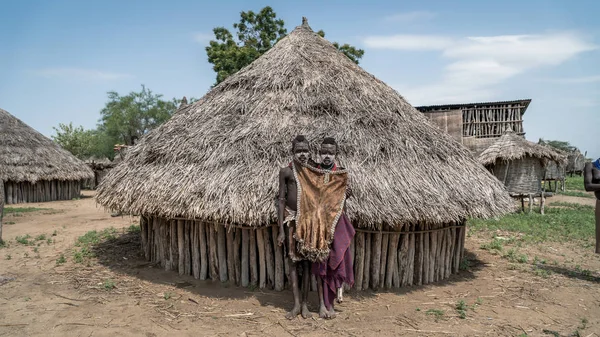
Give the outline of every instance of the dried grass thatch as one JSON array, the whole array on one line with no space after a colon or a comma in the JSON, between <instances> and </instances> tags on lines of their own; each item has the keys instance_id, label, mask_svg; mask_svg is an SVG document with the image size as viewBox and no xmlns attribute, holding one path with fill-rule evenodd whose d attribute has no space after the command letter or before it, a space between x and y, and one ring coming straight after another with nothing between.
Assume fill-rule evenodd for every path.
<instances>
[{"instance_id":1,"label":"dried grass thatch","mask_svg":"<svg viewBox=\"0 0 600 337\"><path fill-rule=\"evenodd\" d=\"M512 196L521 196L540 193L542 188L541 181L543 180L551 161L556 165L566 165L566 158L555 149L528 141L522 136L517 134L511 130L507 130L501 137L479 155L478 160L484 165L501 181Z\"/></svg>"},{"instance_id":2,"label":"dried grass thatch","mask_svg":"<svg viewBox=\"0 0 600 337\"><path fill-rule=\"evenodd\" d=\"M569 153L568 156L568 161L566 171L569 173L574 173L583 172L586 160L584 155L578 150Z\"/></svg>"},{"instance_id":3,"label":"dried grass thatch","mask_svg":"<svg viewBox=\"0 0 600 337\"><path fill-rule=\"evenodd\" d=\"M564 161L564 158L558 153L556 151L542 145L531 142L509 129L496 141L479 155L478 160L485 166L494 164L499 160L507 162L524 158L528 156L545 160L551 160L559 163Z\"/></svg>"},{"instance_id":4,"label":"dried grass thatch","mask_svg":"<svg viewBox=\"0 0 600 337\"><path fill-rule=\"evenodd\" d=\"M215 87L199 101L183 107L167 122L147 135L129 150L127 158L110 172L98 188L97 201L108 208L152 216L193 218L214 221L259 226L276 221L273 199L277 190L279 169L291 159L291 139L297 134L305 134L315 150L325 136L333 136L340 142L339 162L350 171L355 197L348 202L348 212L355 225L362 227L377 227L383 224L395 226L411 223L445 224L467 218L496 216L512 210L512 202L503 186L473 158L468 150L433 125L393 89L358 66L304 23L255 61Z\"/></svg>"},{"instance_id":5,"label":"dried grass thatch","mask_svg":"<svg viewBox=\"0 0 600 337\"><path fill-rule=\"evenodd\" d=\"M41 180L73 181L86 179L94 177L92 170L83 162L61 147L14 116L4 110L0 109L0 178L6 181L34 183Z\"/></svg>"}]
</instances>

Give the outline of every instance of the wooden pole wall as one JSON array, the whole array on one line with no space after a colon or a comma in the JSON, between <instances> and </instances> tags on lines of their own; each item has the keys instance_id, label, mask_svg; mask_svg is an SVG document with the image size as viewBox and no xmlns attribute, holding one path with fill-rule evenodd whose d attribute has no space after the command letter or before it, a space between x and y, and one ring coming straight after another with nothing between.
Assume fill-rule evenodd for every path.
<instances>
[{"instance_id":1,"label":"wooden pole wall","mask_svg":"<svg viewBox=\"0 0 600 337\"><path fill-rule=\"evenodd\" d=\"M167 270L177 271L181 275L189 275L199 279L210 279L221 282L228 282L245 287L252 286L269 289L284 290L288 284L289 265L286 269L283 248L276 243L280 228L274 227L250 228L228 228L219 224L188 220L170 220L159 218L141 217L140 224L141 230L142 252L147 259L158 264ZM404 227L401 232L381 233L357 230L351 249L355 278L354 288L361 290L371 289L376 290L428 284L446 279L459 271L460 262L464 255L465 226L446 226L438 228L422 225Z\"/></svg>"},{"instance_id":2,"label":"wooden pole wall","mask_svg":"<svg viewBox=\"0 0 600 337\"><path fill-rule=\"evenodd\" d=\"M29 203L46 202L62 200L70 200L81 197L81 185L80 181L37 181L36 183L7 181L4 184L5 204L12 204Z\"/></svg>"}]
</instances>

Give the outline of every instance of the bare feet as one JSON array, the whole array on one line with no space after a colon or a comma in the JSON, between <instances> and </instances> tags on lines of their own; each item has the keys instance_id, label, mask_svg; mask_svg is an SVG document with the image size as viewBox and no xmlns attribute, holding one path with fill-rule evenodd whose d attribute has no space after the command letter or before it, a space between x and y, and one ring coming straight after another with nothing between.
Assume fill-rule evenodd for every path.
<instances>
[{"instance_id":1,"label":"bare feet","mask_svg":"<svg viewBox=\"0 0 600 337\"><path fill-rule=\"evenodd\" d=\"M307 305L305 302L302 306L301 311L301 315L304 319L311 318L312 316L312 315L308 309Z\"/></svg>"},{"instance_id":2,"label":"bare feet","mask_svg":"<svg viewBox=\"0 0 600 337\"><path fill-rule=\"evenodd\" d=\"M293 319L300 314L301 309L299 305L297 306L295 305L292 310L285 315L286 318L290 320Z\"/></svg>"},{"instance_id":3,"label":"bare feet","mask_svg":"<svg viewBox=\"0 0 600 337\"><path fill-rule=\"evenodd\" d=\"M343 287L337 289L337 301L338 303L342 303L343 301Z\"/></svg>"},{"instance_id":4,"label":"bare feet","mask_svg":"<svg viewBox=\"0 0 600 337\"><path fill-rule=\"evenodd\" d=\"M336 313L333 306L332 306L330 311L329 312L329 318L333 319L336 318Z\"/></svg>"},{"instance_id":5,"label":"bare feet","mask_svg":"<svg viewBox=\"0 0 600 337\"><path fill-rule=\"evenodd\" d=\"M319 317L325 319L329 319L330 317L330 313L326 308L325 306L321 306L319 310Z\"/></svg>"}]
</instances>

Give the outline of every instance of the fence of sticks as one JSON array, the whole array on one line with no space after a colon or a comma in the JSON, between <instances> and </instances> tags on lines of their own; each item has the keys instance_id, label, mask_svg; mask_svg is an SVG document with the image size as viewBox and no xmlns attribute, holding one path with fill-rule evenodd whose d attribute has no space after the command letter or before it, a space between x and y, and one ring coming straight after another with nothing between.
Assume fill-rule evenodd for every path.
<instances>
[{"instance_id":1,"label":"fence of sticks","mask_svg":"<svg viewBox=\"0 0 600 337\"><path fill-rule=\"evenodd\" d=\"M65 181L53 180L52 181L44 180L33 183L27 181L21 182L7 181L4 183L5 201L6 204L29 203L34 202L45 202L61 200L71 200L80 197L81 191L81 182L78 180L69 180Z\"/></svg>"},{"instance_id":2,"label":"fence of sticks","mask_svg":"<svg viewBox=\"0 0 600 337\"><path fill-rule=\"evenodd\" d=\"M180 275L191 275L197 279L205 280L209 279L230 282L243 287L253 286L278 290L284 290L288 284L289 265L283 254L283 248L277 245L278 226L257 227L227 227L218 223L179 219L169 219L142 216L140 221L142 249L146 259L159 264L166 270L178 271ZM466 227L461 223L435 227L423 225L406 226L397 232L382 232L358 229L350 248L355 272L355 289L359 290L402 287L414 285L423 285L442 280L459 271L460 263L463 257ZM311 288L314 292L316 283L314 278Z\"/></svg>"}]
</instances>

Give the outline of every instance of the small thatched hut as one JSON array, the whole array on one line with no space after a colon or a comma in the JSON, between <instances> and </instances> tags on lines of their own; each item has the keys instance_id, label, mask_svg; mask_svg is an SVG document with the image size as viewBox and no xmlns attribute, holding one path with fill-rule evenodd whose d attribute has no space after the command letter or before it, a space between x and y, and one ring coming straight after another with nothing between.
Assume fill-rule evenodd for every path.
<instances>
[{"instance_id":1,"label":"small thatched hut","mask_svg":"<svg viewBox=\"0 0 600 337\"><path fill-rule=\"evenodd\" d=\"M0 109L0 179L4 180L5 200L7 204L34 202L42 202L60 200L70 200L80 196L80 186L82 181L93 177L93 172L87 165L46 137L4 110Z\"/></svg>"},{"instance_id":2,"label":"small thatched hut","mask_svg":"<svg viewBox=\"0 0 600 337\"><path fill-rule=\"evenodd\" d=\"M569 153L567 158L568 162L567 165L566 172L572 176L573 174L582 175L585 164L586 159L584 154L582 154L578 149Z\"/></svg>"},{"instance_id":3,"label":"small thatched hut","mask_svg":"<svg viewBox=\"0 0 600 337\"><path fill-rule=\"evenodd\" d=\"M108 174L98 188L97 201L105 207L141 215L141 244L147 259L158 262L166 269L200 278L234 282L245 287L250 284L282 290L288 271L281 248L276 243L278 230L273 199L277 191L279 169L291 160L291 141L296 134L305 134L315 150L326 135L335 137L339 143L339 162L350 171L355 198L348 200L348 215L357 229L352 246L356 288L361 289L425 284L444 279L458 271L464 248L466 218L472 217L493 217L512 210L512 201L503 186L475 160L466 148L433 125L393 89L358 66L326 40L318 35L305 22L258 59L215 87L200 100L179 109L169 121L144 136L123 161Z\"/></svg>"},{"instance_id":4,"label":"small thatched hut","mask_svg":"<svg viewBox=\"0 0 600 337\"><path fill-rule=\"evenodd\" d=\"M542 181L545 175L547 166L549 161L553 161L557 164L562 163L563 158L556 151L552 150L545 146L528 141L524 137L517 134L513 130L508 130L497 141L481 153L478 158L481 163L505 185L511 196L520 198L538 195L541 195L542 189Z\"/></svg>"},{"instance_id":5,"label":"small thatched hut","mask_svg":"<svg viewBox=\"0 0 600 337\"><path fill-rule=\"evenodd\" d=\"M567 153L556 148L554 148L548 145L544 146L550 150L550 151L554 151L559 158L560 159L556 161L552 160L547 160L545 167L544 182L544 187L547 191L545 184L548 183L551 190L552 182L554 182L554 192L557 192L558 188L558 183L561 182L561 188L564 192L565 186L566 169L568 162L568 158Z\"/></svg>"},{"instance_id":6,"label":"small thatched hut","mask_svg":"<svg viewBox=\"0 0 600 337\"><path fill-rule=\"evenodd\" d=\"M95 189L106 175L109 171L111 169L117 164L111 161L107 158L90 158L85 161L86 165L94 172L94 177L85 181L84 184L84 188L89 189Z\"/></svg>"}]
</instances>

